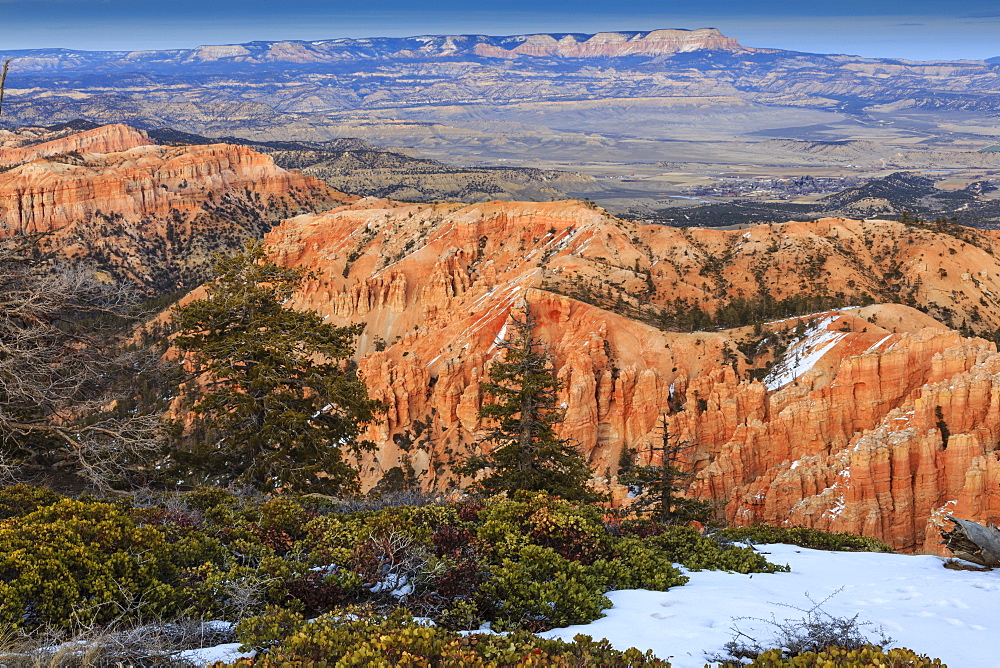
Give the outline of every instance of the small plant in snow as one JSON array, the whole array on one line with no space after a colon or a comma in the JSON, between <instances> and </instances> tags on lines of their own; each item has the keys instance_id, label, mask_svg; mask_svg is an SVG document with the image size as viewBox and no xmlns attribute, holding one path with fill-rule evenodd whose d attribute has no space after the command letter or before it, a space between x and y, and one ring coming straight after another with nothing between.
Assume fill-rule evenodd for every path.
<instances>
[{"instance_id":1,"label":"small plant in snow","mask_svg":"<svg viewBox=\"0 0 1000 668\"><path fill-rule=\"evenodd\" d=\"M747 617L733 618L732 639L723 646L725 654L715 654L708 659L715 662L740 665L754 661L762 654L775 648L780 649L782 656L788 658L811 652L819 653L831 647L836 647L851 650L859 650L867 646L885 647L894 641L885 635L883 627L869 621L860 619L860 614L849 616L835 616L824 610L823 606L841 591L842 587L818 602L805 593L812 606L806 609L786 604L776 604L804 613L800 618L777 620L773 614L770 619ZM765 628L745 630L739 626L739 622L761 623ZM770 634L765 630L770 626Z\"/></svg>"}]
</instances>

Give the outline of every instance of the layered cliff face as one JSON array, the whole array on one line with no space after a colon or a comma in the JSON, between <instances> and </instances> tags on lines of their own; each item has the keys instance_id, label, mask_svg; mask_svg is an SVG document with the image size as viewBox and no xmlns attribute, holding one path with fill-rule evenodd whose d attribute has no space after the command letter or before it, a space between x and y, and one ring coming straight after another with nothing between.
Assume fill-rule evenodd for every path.
<instances>
[{"instance_id":1,"label":"layered cliff face","mask_svg":"<svg viewBox=\"0 0 1000 668\"><path fill-rule=\"evenodd\" d=\"M260 235L281 217L320 209L351 199L316 179L276 167L271 158L241 146L218 144L203 146L155 146L143 132L121 125L110 125L45 141L45 133L27 132L21 146L0 147L0 161L7 169L0 174L0 229L11 232L49 233L48 243L70 257L95 262L103 271L153 289L172 289L203 276L211 251L233 249L250 237Z\"/></svg>"},{"instance_id":2,"label":"layered cliff face","mask_svg":"<svg viewBox=\"0 0 1000 668\"><path fill-rule=\"evenodd\" d=\"M78 132L69 127L58 131L44 128L26 128L19 131L6 131L0 135L0 166L9 168L21 164L56 155L75 153L113 153L153 144L145 133L122 124L112 124L106 126Z\"/></svg>"},{"instance_id":3,"label":"layered cliff face","mask_svg":"<svg viewBox=\"0 0 1000 668\"><path fill-rule=\"evenodd\" d=\"M752 51L741 46L736 39L724 36L716 28L692 30L657 30L646 33L630 33L608 32L591 35L571 35L559 36L544 34L525 36L521 44L512 48L483 43L478 44L473 48L476 55L501 58L515 58L519 56L541 56L569 58L585 58L600 57L611 58L629 56L655 56L703 50Z\"/></svg>"},{"instance_id":4,"label":"layered cliff face","mask_svg":"<svg viewBox=\"0 0 1000 668\"><path fill-rule=\"evenodd\" d=\"M637 55L655 56L700 50L720 50L749 53L757 50L741 46L736 39L725 36L712 27L694 30L671 29L605 32L593 34L553 34L545 33L501 36L479 35L434 35L407 37L342 38L311 41L260 41L244 44L202 46L192 49L141 51L66 52L60 49L35 50L30 53L18 52L17 66L21 71L90 71L110 65L118 70L169 69L188 66L251 64L255 65L337 63L374 59L387 60L412 60L480 56L495 58L514 58L525 55L567 58L612 58Z\"/></svg>"},{"instance_id":5,"label":"layered cliff face","mask_svg":"<svg viewBox=\"0 0 1000 668\"><path fill-rule=\"evenodd\" d=\"M1000 358L987 340L963 337L929 315L902 304L848 305L887 294L930 311L946 309L953 318L970 319L974 308L984 329L1000 326L998 234L948 228L932 229L882 221L831 220L756 227L738 231L677 229L629 224L576 202L409 205L369 199L321 215L290 218L266 236L276 260L318 272L296 300L340 323L366 323L359 345L360 367L372 394L389 406L384 421L368 430L379 449L361 464L368 487L392 467L412 468L425 488L446 488L461 483L451 467L478 449L480 384L511 316L530 312L558 370L566 416L560 433L577 440L603 483L622 496L614 477L623 447L642 448L658 436L657 418L667 413L673 434L697 444L686 463L696 472L690 492L724 502L726 516L735 523L782 522L867 533L907 549L933 549L935 517L953 511L978 520L1000 520L1000 467L995 450L1000 438ZM765 304L763 293L795 306L794 298L821 285L842 287L844 307L804 316L757 321L721 331L674 332L685 299L719 312L742 296L742 303Z\"/></svg>"}]
</instances>

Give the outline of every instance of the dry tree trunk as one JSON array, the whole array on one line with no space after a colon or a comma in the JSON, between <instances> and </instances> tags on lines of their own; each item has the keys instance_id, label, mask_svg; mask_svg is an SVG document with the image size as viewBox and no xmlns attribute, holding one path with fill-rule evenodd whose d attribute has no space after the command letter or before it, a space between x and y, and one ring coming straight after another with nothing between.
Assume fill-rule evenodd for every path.
<instances>
[{"instance_id":1,"label":"dry tree trunk","mask_svg":"<svg viewBox=\"0 0 1000 668\"><path fill-rule=\"evenodd\" d=\"M946 518L956 526L950 531L941 529L942 543L958 558L990 568L1000 567L1000 530L991 525L986 526L969 520L958 519L952 516Z\"/></svg>"},{"instance_id":2,"label":"dry tree trunk","mask_svg":"<svg viewBox=\"0 0 1000 668\"><path fill-rule=\"evenodd\" d=\"M7 59L3 65L2 71L2 75L0 75L0 112L2 112L2 107L3 99L4 95L5 83L7 76L9 67L12 59Z\"/></svg>"}]
</instances>

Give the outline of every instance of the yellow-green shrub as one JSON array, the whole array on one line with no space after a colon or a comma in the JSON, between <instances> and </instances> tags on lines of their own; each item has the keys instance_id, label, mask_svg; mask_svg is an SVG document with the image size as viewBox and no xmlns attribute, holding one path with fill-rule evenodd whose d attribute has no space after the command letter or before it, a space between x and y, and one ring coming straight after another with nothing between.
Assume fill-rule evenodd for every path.
<instances>
[{"instance_id":1,"label":"yellow-green shrub","mask_svg":"<svg viewBox=\"0 0 1000 668\"><path fill-rule=\"evenodd\" d=\"M521 666L594 666L623 667L670 666L648 652L643 653L633 648L623 652L613 649L607 641L594 641L588 636L577 636L572 643L555 640L545 640L523 632L502 635L482 634L463 635L437 627L416 623L407 613L398 611L386 617L329 614L300 626L277 646L254 659L240 660L235 666L284 667L364 666L374 668L394 668L398 666L442 666L495 668Z\"/></svg>"},{"instance_id":2,"label":"yellow-green shrub","mask_svg":"<svg viewBox=\"0 0 1000 668\"><path fill-rule=\"evenodd\" d=\"M586 623L602 616L602 610L611 606L611 602L603 594L606 588L597 573L583 564L565 559L550 548L530 545L523 548L512 558L504 558L499 565L491 567L489 579L480 586L481 607L489 611L497 630L522 629L537 631L578 623Z\"/></svg>"},{"instance_id":3,"label":"yellow-green shrub","mask_svg":"<svg viewBox=\"0 0 1000 668\"><path fill-rule=\"evenodd\" d=\"M170 544L155 527L139 526L123 509L110 504L64 499L24 516L0 521L0 622L29 627L40 624L70 627L77 623L104 622L124 616L177 615L186 607L188 595L180 586L183 568L222 558L221 547L216 542L194 531Z\"/></svg>"},{"instance_id":4,"label":"yellow-green shrub","mask_svg":"<svg viewBox=\"0 0 1000 668\"><path fill-rule=\"evenodd\" d=\"M769 573L789 571L787 566L772 564L762 555L751 549L724 545L687 527L670 526L661 534L644 538L644 543L657 553L692 570L722 570L743 573L765 572Z\"/></svg>"},{"instance_id":5,"label":"yellow-green shrub","mask_svg":"<svg viewBox=\"0 0 1000 668\"><path fill-rule=\"evenodd\" d=\"M48 489L22 484L18 484L0 489L0 519L4 519L26 515L42 507L54 504L64 497Z\"/></svg>"},{"instance_id":6,"label":"yellow-green shrub","mask_svg":"<svg viewBox=\"0 0 1000 668\"><path fill-rule=\"evenodd\" d=\"M784 658L780 649L770 650L762 654L748 666L755 668L928 668L945 666L940 659L931 659L924 655L919 655L905 647L886 650L875 646L868 646L860 649L850 650L834 647L818 653L809 652L788 658ZM731 668L731 663L723 668Z\"/></svg>"}]
</instances>

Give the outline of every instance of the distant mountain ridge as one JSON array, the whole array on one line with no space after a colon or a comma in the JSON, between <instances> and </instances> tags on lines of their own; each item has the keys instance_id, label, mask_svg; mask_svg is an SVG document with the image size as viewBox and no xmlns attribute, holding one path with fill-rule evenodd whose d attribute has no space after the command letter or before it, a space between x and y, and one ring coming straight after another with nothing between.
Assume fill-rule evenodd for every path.
<instances>
[{"instance_id":1,"label":"distant mountain ridge","mask_svg":"<svg viewBox=\"0 0 1000 668\"><path fill-rule=\"evenodd\" d=\"M432 58L478 57L508 59L527 57L581 58L616 58L630 56L651 57L704 50L755 52L712 27L694 30L670 29L594 33L547 33L501 36L475 35L436 35L405 37L343 38L312 41L258 41L242 44L204 45L191 49L147 51L82 51L63 49L42 49L5 52L4 57L16 59L18 70L36 72L93 69L126 71L202 65L297 63L301 65L357 61L374 59L417 60Z\"/></svg>"},{"instance_id":2,"label":"distant mountain ridge","mask_svg":"<svg viewBox=\"0 0 1000 668\"><path fill-rule=\"evenodd\" d=\"M54 49L0 53L0 58L14 58L6 85L3 126L45 126L81 118L100 124L124 123L147 130L169 127L208 137L236 136L259 141L322 141L353 136L383 147L407 146L446 163L487 165L510 159L512 164L535 167L539 155L552 159L548 166L576 163L600 155L609 163L678 161L672 139L726 139L740 135L759 143L758 130L795 140L801 131L821 139L869 135L878 116L909 110L990 115L1000 110L1000 66L981 61L919 62L750 48L713 29L500 36L466 35L324 40L309 42L269 41L165 51L74 51ZM881 143L872 142L874 149L845 164L888 158ZM810 164L818 159L807 145L788 148ZM991 155L960 156L992 168ZM690 128L708 122L705 133Z\"/></svg>"},{"instance_id":3,"label":"distant mountain ridge","mask_svg":"<svg viewBox=\"0 0 1000 668\"><path fill-rule=\"evenodd\" d=\"M985 59L985 63L986 62L994 64L1000 64L1000 56L996 56L998 57L994 57Z\"/></svg>"}]
</instances>

